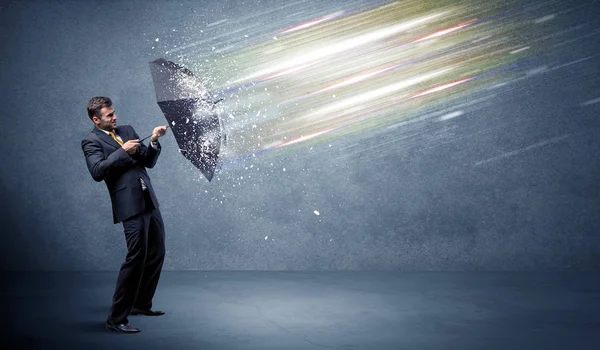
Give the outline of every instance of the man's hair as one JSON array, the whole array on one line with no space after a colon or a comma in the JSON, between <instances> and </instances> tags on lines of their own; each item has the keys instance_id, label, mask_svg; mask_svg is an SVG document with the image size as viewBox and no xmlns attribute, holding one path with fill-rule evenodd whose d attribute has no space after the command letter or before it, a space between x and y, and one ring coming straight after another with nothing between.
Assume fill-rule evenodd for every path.
<instances>
[{"instance_id":1,"label":"man's hair","mask_svg":"<svg viewBox=\"0 0 600 350\"><path fill-rule=\"evenodd\" d=\"M112 107L112 102L110 98L101 96L99 97L93 97L88 103L87 110L89 118L91 119L95 116L100 118L101 117L100 110L105 107Z\"/></svg>"}]
</instances>

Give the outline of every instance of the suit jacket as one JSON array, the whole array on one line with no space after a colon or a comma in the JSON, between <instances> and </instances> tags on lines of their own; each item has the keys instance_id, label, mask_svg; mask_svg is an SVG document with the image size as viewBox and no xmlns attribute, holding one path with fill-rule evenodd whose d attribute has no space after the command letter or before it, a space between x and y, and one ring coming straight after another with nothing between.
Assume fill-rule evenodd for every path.
<instances>
[{"instance_id":1,"label":"suit jacket","mask_svg":"<svg viewBox=\"0 0 600 350\"><path fill-rule=\"evenodd\" d=\"M136 154L130 156L112 137L95 127L83 140L81 144L89 172L95 181L104 181L108 189L112 203L113 219L115 224L143 212L145 207L145 199L139 178L143 179L155 208L160 207L151 182L145 168L152 168L156 164L161 148L159 143L157 149L140 144ZM123 125L115 129L116 134L120 136L123 142L133 139L140 139L132 127L128 125Z\"/></svg>"}]
</instances>

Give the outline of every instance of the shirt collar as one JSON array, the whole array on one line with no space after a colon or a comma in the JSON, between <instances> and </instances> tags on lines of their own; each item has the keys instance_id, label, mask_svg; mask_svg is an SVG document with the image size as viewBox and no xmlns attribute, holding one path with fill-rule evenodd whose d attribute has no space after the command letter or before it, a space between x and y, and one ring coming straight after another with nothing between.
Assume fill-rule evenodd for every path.
<instances>
[{"instance_id":1,"label":"shirt collar","mask_svg":"<svg viewBox=\"0 0 600 350\"><path fill-rule=\"evenodd\" d=\"M105 129L97 128L98 129L108 135L110 135L109 131L103 130ZM115 134L116 136L116 131Z\"/></svg>"}]
</instances>

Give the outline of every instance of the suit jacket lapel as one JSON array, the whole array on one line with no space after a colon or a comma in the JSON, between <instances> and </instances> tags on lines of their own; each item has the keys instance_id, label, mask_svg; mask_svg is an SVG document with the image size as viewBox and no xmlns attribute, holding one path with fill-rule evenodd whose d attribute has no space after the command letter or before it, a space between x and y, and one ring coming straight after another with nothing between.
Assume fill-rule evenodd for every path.
<instances>
[{"instance_id":1,"label":"suit jacket lapel","mask_svg":"<svg viewBox=\"0 0 600 350\"><path fill-rule=\"evenodd\" d=\"M104 132L100 130L96 127L94 127L93 132L98 135L101 140L110 145L116 148L122 147L113 139L113 138Z\"/></svg>"},{"instance_id":2,"label":"suit jacket lapel","mask_svg":"<svg viewBox=\"0 0 600 350\"><path fill-rule=\"evenodd\" d=\"M120 136L123 143L128 142L126 141L130 140L130 136L128 132L124 131L127 130L120 127L117 127L115 131L118 136Z\"/></svg>"}]
</instances>

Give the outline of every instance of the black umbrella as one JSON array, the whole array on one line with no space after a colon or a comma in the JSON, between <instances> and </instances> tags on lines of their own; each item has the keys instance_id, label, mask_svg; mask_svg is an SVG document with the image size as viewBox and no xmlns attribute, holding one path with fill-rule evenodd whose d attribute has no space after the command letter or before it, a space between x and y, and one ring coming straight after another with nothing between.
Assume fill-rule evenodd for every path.
<instances>
[{"instance_id":1,"label":"black umbrella","mask_svg":"<svg viewBox=\"0 0 600 350\"><path fill-rule=\"evenodd\" d=\"M191 71L180 65L161 58L149 63L157 98L157 102L168 122L182 154L189 160L211 181L218 163L218 156L221 147L221 143L225 141L225 135L221 121L214 109L217 102L207 90L199 79L194 76Z\"/></svg>"}]
</instances>

